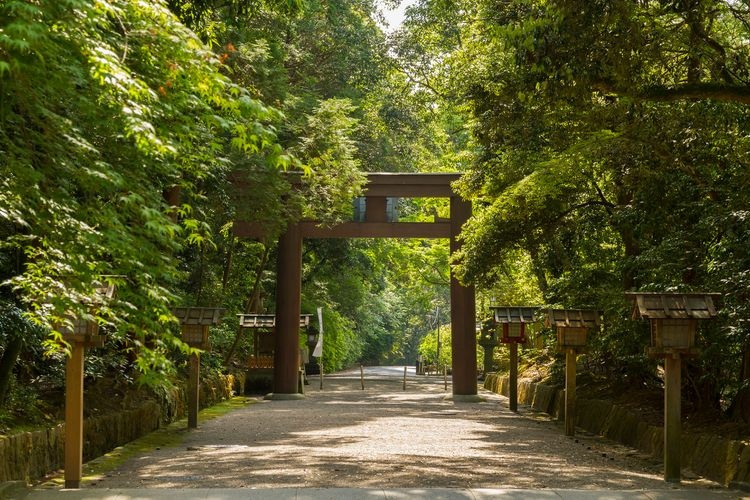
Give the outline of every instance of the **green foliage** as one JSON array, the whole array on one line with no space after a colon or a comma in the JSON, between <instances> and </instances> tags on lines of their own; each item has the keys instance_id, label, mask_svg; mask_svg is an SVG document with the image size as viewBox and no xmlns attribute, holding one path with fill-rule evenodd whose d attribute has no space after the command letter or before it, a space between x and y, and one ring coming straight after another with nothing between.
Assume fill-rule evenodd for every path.
<instances>
[{"instance_id":1,"label":"green foliage","mask_svg":"<svg viewBox=\"0 0 750 500\"><path fill-rule=\"evenodd\" d=\"M489 306L495 305L499 306L521 304L536 305L543 304L544 300L535 274L532 260L527 253L520 249L515 251L509 250L506 258L502 259L496 267L491 270L493 276L490 286L477 291L478 316L483 317L489 315Z\"/></svg>"},{"instance_id":2,"label":"green foliage","mask_svg":"<svg viewBox=\"0 0 750 500\"><path fill-rule=\"evenodd\" d=\"M306 219L329 223L351 220L352 210L351 200L360 194L365 178L359 167L359 162L356 158L356 147L350 135L357 121L349 116L354 108L349 99L330 99L322 102L307 119L305 124L298 134L300 138L299 144L291 150L310 170L310 174L303 178L304 196L313 201L304 205L302 216Z\"/></svg>"},{"instance_id":3,"label":"green foliage","mask_svg":"<svg viewBox=\"0 0 750 500\"><path fill-rule=\"evenodd\" d=\"M452 366L452 347L450 325L439 325L436 329L429 331L423 338L419 345L419 353L422 357L425 364L434 364L440 366Z\"/></svg>"},{"instance_id":4,"label":"green foliage","mask_svg":"<svg viewBox=\"0 0 750 500\"><path fill-rule=\"evenodd\" d=\"M166 367L165 353L174 340L164 329L171 316L168 308L177 295L172 285L179 275L174 254L184 245L206 244L210 235L191 207L200 201L201 182L222 182L231 149L245 155L268 155L269 161L277 162L274 131L266 124L279 116L221 74L221 62L159 2L147 4L126 0L93 3L76 0L5 3L0 9L0 52L5 70L0 78L0 148L2 159L0 165L0 219L12 229L1 245L10 250L20 249L26 258L23 270L8 281L38 323L49 326L59 323L67 314L88 315L94 285L101 275L117 275L118 301L92 312L100 322L117 325L115 338L130 338L129 347L140 350L139 369L157 374ZM161 193L174 185L183 188L184 205L168 208ZM178 224L168 217L174 209L181 215ZM165 335L154 343L145 339Z\"/></svg>"},{"instance_id":5,"label":"green foliage","mask_svg":"<svg viewBox=\"0 0 750 500\"><path fill-rule=\"evenodd\" d=\"M323 351L322 362L326 373L337 371L350 366L358 360L363 343L358 339L352 323L349 319L334 308L335 304L324 304L318 301L318 305L303 303L303 311L313 315L313 322L317 330L317 307L323 307ZM306 347L307 337L301 339L301 346Z\"/></svg>"},{"instance_id":6,"label":"green foliage","mask_svg":"<svg viewBox=\"0 0 750 500\"><path fill-rule=\"evenodd\" d=\"M440 38L440 64L424 76L444 83L446 68L450 68L450 90L468 98L474 136L480 148L473 166L460 183L464 194L476 201L474 218L466 227L458 271L462 279L492 288L508 282L508 271L521 257L530 293L513 299L532 298L548 304L605 309L606 325L595 339L588 363L612 374L648 377L654 366L643 357L644 331L629 322L623 290L701 290L726 292L726 317L703 330L706 352L689 370L696 383L691 396L710 406L735 389L738 379L738 355L718 356L717 352L738 353L747 343L745 301L745 291L746 245L735 237L745 229L748 175L747 111L748 55L743 40L748 36L748 10L734 2L596 2L564 1L540 2L487 0L479 2L422 3L423 14L413 20L423 32L458 16L462 22L456 36L429 39L425 47Z\"/></svg>"},{"instance_id":7,"label":"green foliage","mask_svg":"<svg viewBox=\"0 0 750 500\"><path fill-rule=\"evenodd\" d=\"M0 436L7 433L11 430L15 431L22 430L32 430L45 425L53 424L57 415L55 408L41 398L39 392L35 388L14 383L11 387L8 398L0 409Z\"/></svg>"}]
</instances>

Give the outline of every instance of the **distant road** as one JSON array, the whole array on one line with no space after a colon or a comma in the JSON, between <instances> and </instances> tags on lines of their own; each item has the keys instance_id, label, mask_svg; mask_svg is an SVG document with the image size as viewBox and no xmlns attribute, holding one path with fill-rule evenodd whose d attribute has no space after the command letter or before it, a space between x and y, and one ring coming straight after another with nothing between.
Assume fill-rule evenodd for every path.
<instances>
[{"instance_id":1,"label":"distant road","mask_svg":"<svg viewBox=\"0 0 750 500\"><path fill-rule=\"evenodd\" d=\"M364 366L364 374L365 378L391 378L396 379L403 378L404 370L404 365L398 366ZM328 375L324 374L324 376L335 377L339 378L360 377L360 369L358 366L350 369L338 372ZM416 367L412 365L413 366L407 366L407 377L416 377Z\"/></svg>"}]
</instances>

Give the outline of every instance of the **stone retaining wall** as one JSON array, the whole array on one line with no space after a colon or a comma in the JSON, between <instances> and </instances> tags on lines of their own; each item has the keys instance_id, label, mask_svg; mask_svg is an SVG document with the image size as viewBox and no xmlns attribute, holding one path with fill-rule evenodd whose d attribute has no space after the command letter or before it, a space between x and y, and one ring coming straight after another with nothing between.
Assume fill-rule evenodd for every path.
<instances>
[{"instance_id":1,"label":"stone retaining wall","mask_svg":"<svg viewBox=\"0 0 750 500\"><path fill-rule=\"evenodd\" d=\"M658 458L662 458L664 437L662 428L645 423L632 411L603 400L586 399L578 397L576 401L576 425L588 431L637 449ZM747 443L706 434L682 434L681 465L696 473L725 485L750 482L750 447ZM549 414L560 420L564 420L564 391L561 387L520 380L518 386L518 401L535 409ZM484 387L493 392L508 396L508 377L492 373L485 378Z\"/></svg>"},{"instance_id":2,"label":"stone retaining wall","mask_svg":"<svg viewBox=\"0 0 750 500\"><path fill-rule=\"evenodd\" d=\"M184 388L176 387L159 395L138 401L133 409L127 410L86 419L84 423L84 462L107 453L113 449L185 416L186 412L186 396ZM54 427L37 431L20 433L0 438L0 482L18 480L33 481L63 467L64 461L64 423ZM235 385L240 387L245 383L234 376L213 375L201 381L200 388L201 392L199 400L202 407L210 406L231 397Z\"/></svg>"}]
</instances>

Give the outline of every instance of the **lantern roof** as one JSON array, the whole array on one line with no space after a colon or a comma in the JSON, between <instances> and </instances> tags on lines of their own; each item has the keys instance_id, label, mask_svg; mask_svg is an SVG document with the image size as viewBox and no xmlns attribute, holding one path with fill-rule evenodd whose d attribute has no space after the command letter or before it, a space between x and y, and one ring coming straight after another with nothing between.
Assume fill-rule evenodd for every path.
<instances>
[{"instance_id":1,"label":"lantern roof","mask_svg":"<svg viewBox=\"0 0 750 500\"><path fill-rule=\"evenodd\" d=\"M276 325L276 318L275 314L238 314L240 326L244 328L274 328ZM307 327L310 323L312 315L310 314L300 314L300 328Z\"/></svg>"},{"instance_id":2,"label":"lantern roof","mask_svg":"<svg viewBox=\"0 0 750 500\"><path fill-rule=\"evenodd\" d=\"M240 326L244 328L271 328L275 327L275 314L238 314Z\"/></svg>"},{"instance_id":3,"label":"lantern roof","mask_svg":"<svg viewBox=\"0 0 750 500\"><path fill-rule=\"evenodd\" d=\"M224 308L210 307L178 307L172 309L172 313L177 317L181 325L215 325L219 323L225 310Z\"/></svg>"},{"instance_id":4,"label":"lantern roof","mask_svg":"<svg viewBox=\"0 0 750 500\"><path fill-rule=\"evenodd\" d=\"M593 328L600 325L602 312L597 310L567 309L549 309L546 316L545 323L547 327L553 326L557 327L586 328Z\"/></svg>"},{"instance_id":5,"label":"lantern roof","mask_svg":"<svg viewBox=\"0 0 750 500\"><path fill-rule=\"evenodd\" d=\"M714 293L670 293L648 292L627 292L625 295L633 302L633 319L643 318L648 319L678 318L701 319L708 319L716 316L717 312L714 302L714 298L718 298L722 294Z\"/></svg>"},{"instance_id":6,"label":"lantern roof","mask_svg":"<svg viewBox=\"0 0 750 500\"><path fill-rule=\"evenodd\" d=\"M517 323L530 323L535 321L535 315L540 308L533 306L491 306L490 308L494 313L494 321L496 324Z\"/></svg>"}]
</instances>

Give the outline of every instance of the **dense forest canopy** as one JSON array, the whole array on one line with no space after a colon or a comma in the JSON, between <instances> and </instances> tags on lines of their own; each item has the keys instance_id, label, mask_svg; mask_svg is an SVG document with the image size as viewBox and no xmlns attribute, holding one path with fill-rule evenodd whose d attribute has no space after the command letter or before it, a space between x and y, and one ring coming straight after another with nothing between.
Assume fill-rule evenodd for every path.
<instances>
[{"instance_id":1,"label":"dense forest canopy","mask_svg":"<svg viewBox=\"0 0 750 500\"><path fill-rule=\"evenodd\" d=\"M704 356L691 363L689 373L694 381L690 396L706 406L717 405L723 395L738 389L749 376L742 352L747 360L748 176L748 72L750 7L746 1L619 1L609 2L437 2L430 11L461 26L442 57L450 70L444 78L470 104L473 134L480 146L477 160L462 181L464 192L483 207L467 229L461 272L466 279L492 286L518 258L519 252L528 257L533 276L546 304L604 308L608 321L593 356L611 371L646 362L642 354L645 331L628 322L623 290L686 291L718 291L724 293L723 320L703 329Z\"/></svg>"},{"instance_id":2,"label":"dense forest canopy","mask_svg":"<svg viewBox=\"0 0 750 500\"><path fill-rule=\"evenodd\" d=\"M28 381L45 388L61 384L60 326L73 315L93 316L110 331L107 348L90 353L93 377L110 370L156 384L171 381L189 349L179 341L170 308L175 305L220 305L228 311L206 358L211 369L231 370L251 349L251 339L238 332L234 313L274 310L275 239L289 222L304 216L328 224L349 219L366 172L465 172L458 189L474 204L474 216L464 229L462 251L452 264L463 281L477 285L479 321L492 303L594 307L605 310L606 323L588 354L589 363L612 376L654 381L656 365L642 354L649 333L631 320L623 292L633 290L723 292L722 317L701 328L702 356L689 362L690 398L705 407L720 409L743 397L750 374L750 231L749 200L750 4L747 0L472 0L419 0L409 7L403 25L386 35L381 26L383 5L373 0L170 0L145 3L132 0L6 0L0 3L0 370L0 403L11 409ZM304 244L303 312L325 307L326 369L337 369L356 362L413 362L418 352L429 353L440 325L449 321L449 254L445 241L321 240ZM428 220L449 215L440 200L402 200L399 209L402 220ZM262 241L239 240L230 232L233 220L250 217L266 225L269 237ZM94 287L103 280L118 284L117 300L92 311ZM292 190L284 172L299 172L302 189ZM549 352L550 335L527 352Z\"/></svg>"}]
</instances>

